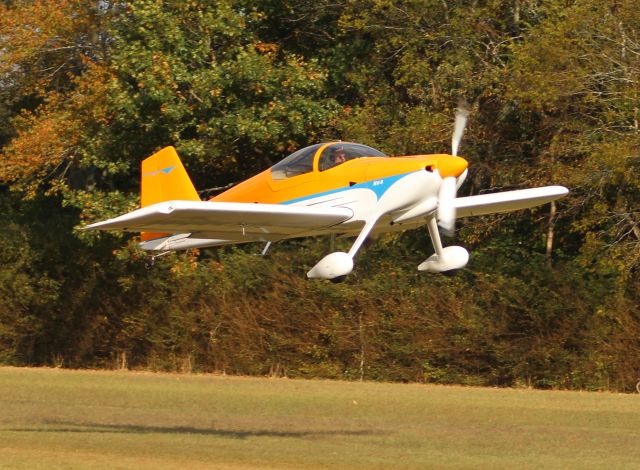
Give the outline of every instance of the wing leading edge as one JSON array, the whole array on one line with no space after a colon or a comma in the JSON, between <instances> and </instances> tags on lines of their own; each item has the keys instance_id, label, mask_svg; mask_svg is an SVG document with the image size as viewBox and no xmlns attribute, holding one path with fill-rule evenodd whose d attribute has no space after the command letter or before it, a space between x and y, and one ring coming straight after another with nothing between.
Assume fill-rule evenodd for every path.
<instances>
[{"instance_id":1,"label":"wing leading edge","mask_svg":"<svg viewBox=\"0 0 640 470\"><path fill-rule=\"evenodd\" d=\"M240 240L246 237L257 236L266 239L277 239L301 232L307 232L332 226L348 220L353 214L352 210L342 207L312 207L292 205L173 200L154 204L108 220L89 225L85 229L116 230L135 232L188 233L195 237L205 235L203 238L223 238L227 240Z\"/></svg>"},{"instance_id":2,"label":"wing leading edge","mask_svg":"<svg viewBox=\"0 0 640 470\"><path fill-rule=\"evenodd\" d=\"M561 186L548 186L541 187L464 197L455 198L456 213L456 217L460 218L504 212L508 212L537 206L550 202L568 194L569 190Z\"/></svg>"}]
</instances>

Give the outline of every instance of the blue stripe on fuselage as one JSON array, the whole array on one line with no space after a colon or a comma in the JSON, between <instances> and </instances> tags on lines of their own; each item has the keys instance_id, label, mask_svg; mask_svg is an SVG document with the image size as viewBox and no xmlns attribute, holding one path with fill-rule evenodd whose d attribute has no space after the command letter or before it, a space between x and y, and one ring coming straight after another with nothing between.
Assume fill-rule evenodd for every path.
<instances>
[{"instance_id":1,"label":"blue stripe on fuselage","mask_svg":"<svg viewBox=\"0 0 640 470\"><path fill-rule=\"evenodd\" d=\"M384 178L380 178L351 186L343 187L328 191L314 194L282 202L282 204L291 204L332 194L335 194L353 189L368 189L374 192L378 200L383 196L383 195L392 185L405 176L414 172L411 172Z\"/></svg>"}]
</instances>

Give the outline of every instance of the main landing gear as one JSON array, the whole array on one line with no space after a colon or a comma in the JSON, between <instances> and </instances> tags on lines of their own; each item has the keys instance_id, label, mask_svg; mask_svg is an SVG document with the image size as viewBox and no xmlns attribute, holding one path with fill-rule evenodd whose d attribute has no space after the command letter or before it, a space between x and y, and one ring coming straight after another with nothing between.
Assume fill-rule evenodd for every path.
<instances>
[{"instance_id":1,"label":"main landing gear","mask_svg":"<svg viewBox=\"0 0 640 470\"><path fill-rule=\"evenodd\" d=\"M418 270L434 273L440 273L446 276L453 276L460 269L465 267L469 261L469 252L461 246L451 246L443 247L435 214L429 217L427 225L435 253L418 265ZM323 258L306 274L309 279L327 279L334 283L342 282L353 269L353 259L356 254L368 236L378 220L378 217L374 217L366 223L348 253L337 251L329 254Z\"/></svg>"},{"instance_id":2,"label":"main landing gear","mask_svg":"<svg viewBox=\"0 0 640 470\"><path fill-rule=\"evenodd\" d=\"M427 225L435 253L428 258L418 266L418 270L452 276L467 264L469 259L469 252L461 246L452 246L444 247L443 248L435 214L429 217ZM374 217L366 223L353 245L348 253L342 252L334 252L327 255L321 260L306 274L309 279L322 279L329 280L335 283L343 282L348 274L352 272L354 265L353 258L371 232L379 217Z\"/></svg>"}]
</instances>

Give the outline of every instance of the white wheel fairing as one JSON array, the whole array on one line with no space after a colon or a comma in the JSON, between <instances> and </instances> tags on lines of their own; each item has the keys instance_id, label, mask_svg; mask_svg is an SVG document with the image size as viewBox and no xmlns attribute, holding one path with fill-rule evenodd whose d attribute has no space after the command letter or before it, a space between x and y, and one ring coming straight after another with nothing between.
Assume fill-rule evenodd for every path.
<instances>
[{"instance_id":1,"label":"white wheel fairing","mask_svg":"<svg viewBox=\"0 0 640 470\"><path fill-rule=\"evenodd\" d=\"M352 258L349 254L342 252L335 252L326 256L321 260L307 273L307 277L311 279L333 279L348 275L353 269L354 264Z\"/></svg>"},{"instance_id":2,"label":"white wheel fairing","mask_svg":"<svg viewBox=\"0 0 640 470\"><path fill-rule=\"evenodd\" d=\"M458 246L449 246L442 249L442 255L434 254L418 266L418 270L437 273L445 272L463 268L468 263L469 257L469 253L465 248Z\"/></svg>"}]
</instances>

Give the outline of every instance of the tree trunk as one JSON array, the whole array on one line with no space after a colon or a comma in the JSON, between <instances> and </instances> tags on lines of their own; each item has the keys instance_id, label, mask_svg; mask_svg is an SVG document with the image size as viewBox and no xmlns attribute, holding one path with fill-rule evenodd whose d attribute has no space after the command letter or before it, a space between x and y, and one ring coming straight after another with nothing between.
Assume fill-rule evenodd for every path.
<instances>
[{"instance_id":1,"label":"tree trunk","mask_svg":"<svg viewBox=\"0 0 640 470\"><path fill-rule=\"evenodd\" d=\"M552 262L552 252L553 246L554 230L556 211L556 205L554 200L550 204L550 211L548 221L547 233L546 244L546 255L549 266Z\"/></svg>"}]
</instances>

